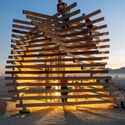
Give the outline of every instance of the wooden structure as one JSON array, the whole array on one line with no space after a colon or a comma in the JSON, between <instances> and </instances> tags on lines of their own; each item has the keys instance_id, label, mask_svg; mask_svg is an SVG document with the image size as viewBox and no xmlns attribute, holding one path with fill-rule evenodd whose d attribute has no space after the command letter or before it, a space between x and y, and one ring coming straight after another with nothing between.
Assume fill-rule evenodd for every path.
<instances>
[{"instance_id":1,"label":"wooden structure","mask_svg":"<svg viewBox=\"0 0 125 125\"><path fill-rule=\"evenodd\" d=\"M62 15L61 13L57 13L51 16L49 15L23 10L23 14L26 14L26 17L32 21L26 21L15 19L13 21L12 37L11 44L12 49L6 67L7 68L6 72L9 76L5 77L8 81L7 86L14 87L8 92L12 94L12 99L20 102L15 106L20 107L56 106L69 105L77 105L94 104L98 104L111 103L112 99L110 98L109 93L105 91L104 87L107 81L110 81L110 77L102 74L108 73L107 69L105 69L106 61L108 58L107 54L109 54L108 47L109 49L109 39L103 37L109 34L109 32L104 32L104 29L108 26L100 24L104 19L104 17L98 18L95 16L102 12L101 10L97 10L91 13L84 15L80 15L80 10L74 10L78 3L74 3L67 7L67 8L63 13L65 13L70 10L70 13ZM67 102L63 102L60 100L67 98ZM62 89L61 85L69 88L66 89ZM64 20L69 17L69 22ZM68 91L67 95L61 94ZM89 22L85 21L90 18Z\"/></svg>"}]
</instances>

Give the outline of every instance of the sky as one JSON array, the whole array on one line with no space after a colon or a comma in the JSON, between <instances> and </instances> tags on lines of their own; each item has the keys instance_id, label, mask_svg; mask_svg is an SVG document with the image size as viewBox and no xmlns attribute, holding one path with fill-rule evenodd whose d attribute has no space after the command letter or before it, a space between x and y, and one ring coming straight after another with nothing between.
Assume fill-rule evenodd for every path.
<instances>
[{"instance_id":1,"label":"sky","mask_svg":"<svg viewBox=\"0 0 125 125\"><path fill-rule=\"evenodd\" d=\"M63 0L63 1L68 3L68 5L69 5L74 2L78 2L78 7L77 5L76 9L81 9L81 12L86 14L94 11L98 9L102 10L100 17L103 16L105 17L105 21L103 23L108 25L107 31L111 32L109 36L110 40L110 46L111 44L109 58L107 67L112 68L116 68L125 67L125 0ZM13 19L25 19L25 15L22 14L22 10L28 10L41 13L52 15L56 12L56 8L57 0L0 0L0 74L4 74L5 67L7 59L10 54L11 46L10 48L11 43L12 23Z\"/></svg>"}]
</instances>

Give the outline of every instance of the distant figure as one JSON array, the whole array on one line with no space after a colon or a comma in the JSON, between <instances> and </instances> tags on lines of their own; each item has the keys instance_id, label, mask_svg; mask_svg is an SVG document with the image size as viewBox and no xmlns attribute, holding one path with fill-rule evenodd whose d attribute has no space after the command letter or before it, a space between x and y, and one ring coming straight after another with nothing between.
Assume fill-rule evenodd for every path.
<instances>
[{"instance_id":1,"label":"distant figure","mask_svg":"<svg viewBox=\"0 0 125 125\"><path fill-rule=\"evenodd\" d=\"M75 89L79 89L79 85L75 85ZM78 80L77 82L76 80L75 84L79 84Z\"/></svg>"},{"instance_id":2,"label":"distant figure","mask_svg":"<svg viewBox=\"0 0 125 125\"><path fill-rule=\"evenodd\" d=\"M105 83L109 83L109 79L105 79Z\"/></svg>"},{"instance_id":3,"label":"distant figure","mask_svg":"<svg viewBox=\"0 0 125 125\"><path fill-rule=\"evenodd\" d=\"M118 78L118 75L116 75L115 78Z\"/></svg>"},{"instance_id":4,"label":"distant figure","mask_svg":"<svg viewBox=\"0 0 125 125\"><path fill-rule=\"evenodd\" d=\"M88 26L87 24L87 30L91 29L92 27L93 29L93 24L89 24ZM88 17L85 21L86 24L90 22L91 22L91 21ZM91 31L87 32L90 34L88 35L92 35L92 32Z\"/></svg>"},{"instance_id":5,"label":"distant figure","mask_svg":"<svg viewBox=\"0 0 125 125\"><path fill-rule=\"evenodd\" d=\"M121 108L124 109L125 109L125 106L123 101L121 101Z\"/></svg>"},{"instance_id":6,"label":"distant figure","mask_svg":"<svg viewBox=\"0 0 125 125\"><path fill-rule=\"evenodd\" d=\"M61 90L65 90L63 91L68 90L68 88L66 84L68 83L68 81L64 79L62 79L61 82ZM68 92L61 92L62 97L63 96L67 96L68 94ZM63 103L64 102L67 102L67 98L66 97L61 99Z\"/></svg>"},{"instance_id":7,"label":"distant figure","mask_svg":"<svg viewBox=\"0 0 125 125\"><path fill-rule=\"evenodd\" d=\"M45 72L46 70L46 78L50 77L49 76L49 72L50 72L49 68L46 68ZM52 87L47 85L46 88L46 90L50 90L51 88ZM47 78L46 80L46 84L49 84L49 80Z\"/></svg>"},{"instance_id":8,"label":"distant figure","mask_svg":"<svg viewBox=\"0 0 125 125\"><path fill-rule=\"evenodd\" d=\"M63 12L67 7L67 3L63 2L61 1L63 0L58 0L57 8L57 12L61 12L62 13L62 17L66 16L68 13L69 15L69 11L67 11L63 13ZM68 22L69 21L69 17L67 18L66 18L62 21L64 22ZM65 29L63 28L68 28L69 26L70 25L65 25L61 28Z\"/></svg>"}]
</instances>

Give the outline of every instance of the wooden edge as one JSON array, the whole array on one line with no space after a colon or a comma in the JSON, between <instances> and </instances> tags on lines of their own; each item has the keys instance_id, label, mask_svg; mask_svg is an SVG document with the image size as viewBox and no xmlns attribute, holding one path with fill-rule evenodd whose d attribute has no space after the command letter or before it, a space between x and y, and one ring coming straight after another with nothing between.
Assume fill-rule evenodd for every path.
<instances>
[{"instance_id":1,"label":"wooden edge","mask_svg":"<svg viewBox=\"0 0 125 125\"><path fill-rule=\"evenodd\" d=\"M113 103L113 101L109 100L106 101L106 100L101 101L103 100L99 101L85 101L81 102L83 101L79 102L65 102L61 103L63 102L59 103L60 102L56 103L30 103L22 105L20 104L16 104L16 106L17 108L22 107L25 105L27 107L35 107L48 106L58 106L71 105L82 105L86 104L84 105L89 104L100 104L109 103Z\"/></svg>"},{"instance_id":2,"label":"wooden edge","mask_svg":"<svg viewBox=\"0 0 125 125\"><path fill-rule=\"evenodd\" d=\"M34 12L26 10L23 10L23 14L31 14L32 15L41 17L46 18L52 18L52 16L45 14Z\"/></svg>"},{"instance_id":3,"label":"wooden edge","mask_svg":"<svg viewBox=\"0 0 125 125\"><path fill-rule=\"evenodd\" d=\"M62 89L64 90L60 89L36 89L22 90L8 90L8 93L16 94L17 93L26 93L24 94L35 93L33 94L37 93L35 94L42 93L49 93L62 92L66 92L70 93L75 92L107 92L109 91L105 91L104 88L97 88L85 89L81 88L77 89L79 88L75 89L71 89L69 88L67 89Z\"/></svg>"},{"instance_id":4,"label":"wooden edge","mask_svg":"<svg viewBox=\"0 0 125 125\"><path fill-rule=\"evenodd\" d=\"M32 25L31 21L26 21L17 19L13 19L13 22L16 23L29 25Z\"/></svg>"},{"instance_id":5,"label":"wooden edge","mask_svg":"<svg viewBox=\"0 0 125 125\"><path fill-rule=\"evenodd\" d=\"M96 98L105 97L103 98L107 97L111 97L107 94L103 94L95 95L90 95L84 94L86 95L69 95L65 96L67 95L55 96L32 96L28 97L30 96L18 97L12 97L12 100L33 100L31 99L35 100L46 99L63 99L67 98L68 99L72 99L85 98Z\"/></svg>"},{"instance_id":6,"label":"wooden edge","mask_svg":"<svg viewBox=\"0 0 125 125\"><path fill-rule=\"evenodd\" d=\"M50 72L42 71L5 71L5 74L47 74L47 73L51 74L64 73L94 73L92 74L97 73L108 73L108 70L82 70L84 71L80 70L80 71L75 70L69 71L71 70L68 70L64 71L48 71Z\"/></svg>"},{"instance_id":7,"label":"wooden edge","mask_svg":"<svg viewBox=\"0 0 125 125\"><path fill-rule=\"evenodd\" d=\"M30 63L28 62L32 63L33 61L33 63L38 62L54 62L58 61L58 59L48 59L50 60L46 59L38 60L39 59L35 60L36 59L32 60L8 60L7 63L20 62ZM92 57L86 58L80 58L77 60L82 61L92 61L96 60L94 61L101 60L108 59L107 55L106 57L94 57L90 58ZM64 59L59 60L61 61L71 61L76 60L71 58L67 59L66 58Z\"/></svg>"},{"instance_id":8,"label":"wooden edge","mask_svg":"<svg viewBox=\"0 0 125 125\"><path fill-rule=\"evenodd\" d=\"M47 80L45 79L52 80L50 79L54 80L58 80L56 79L60 80L63 78L61 77L47 77L49 78L41 77L5 77L5 80ZM65 77L66 80L85 80L89 79L87 80L92 79L111 79L111 77L107 76L108 77L104 76L106 77L98 76L95 76L91 77Z\"/></svg>"},{"instance_id":9,"label":"wooden edge","mask_svg":"<svg viewBox=\"0 0 125 125\"><path fill-rule=\"evenodd\" d=\"M41 87L48 86L52 86L50 87L55 86L78 86L76 87L80 86L78 87L87 86L104 86L108 83L102 82L104 83L97 83L99 82L93 83L89 82L91 83L78 83L80 82L76 83L60 83L62 84L58 83L37 83L27 82L25 83L6 83L6 86L43 86ZM107 84L113 84L111 82Z\"/></svg>"}]
</instances>

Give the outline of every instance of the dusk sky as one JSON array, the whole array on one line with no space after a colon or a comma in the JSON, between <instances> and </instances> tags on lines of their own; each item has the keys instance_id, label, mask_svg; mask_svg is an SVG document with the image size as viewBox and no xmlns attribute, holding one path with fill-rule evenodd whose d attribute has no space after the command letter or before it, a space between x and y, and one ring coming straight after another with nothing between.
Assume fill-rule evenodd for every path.
<instances>
[{"instance_id":1,"label":"dusk sky","mask_svg":"<svg viewBox=\"0 0 125 125\"><path fill-rule=\"evenodd\" d=\"M78 3L77 9L81 8L81 12L85 13L89 13L98 9L99 9L103 10L99 17L104 16L105 18L105 22L104 20L103 24L108 24L108 27L106 31L110 31L109 39L110 37L110 45L111 45L110 49L110 53L107 67L114 68L124 67L125 65L125 0L63 0L68 3L68 5L74 2ZM22 14L22 10L29 10L41 13L44 13L52 15L56 12L56 8L57 0L0 0L0 74L3 74L5 69L4 69L6 62L7 59L10 54L11 47L10 47L12 25L13 18L18 19L25 19L25 15Z\"/></svg>"}]
</instances>

